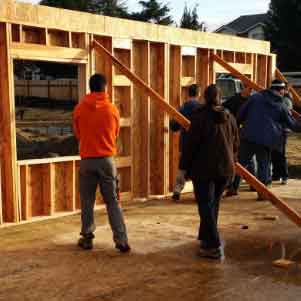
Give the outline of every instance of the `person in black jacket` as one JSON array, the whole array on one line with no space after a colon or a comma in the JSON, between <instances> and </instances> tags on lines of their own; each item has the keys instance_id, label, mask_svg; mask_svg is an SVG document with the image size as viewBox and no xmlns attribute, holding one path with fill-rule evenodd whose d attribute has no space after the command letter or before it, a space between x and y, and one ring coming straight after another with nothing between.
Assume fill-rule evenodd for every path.
<instances>
[{"instance_id":1,"label":"person in black jacket","mask_svg":"<svg viewBox=\"0 0 301 301\"><path fill-rule=\"evenodd\" d=\"M203 257L207 257L217 259L221 258L223 253L217 226L218 221L219 203L224 190L228 184L233 179L235 172L235 161L236 163L239 144L239 135L236 120L230 113L221 106L221 98L219 89L214 85L210 85L205 92L205 106L198 108L191 118L191 126L184 142L182 155L180 164L180 168L186 171L192 180L201 219L199 233L199 240L201 241L200 254Z\"/></svg>"},{"instance_id":2,"label":"person in black jacket","mask_svg":"<svg viewBox=\"0 0 301 301\"><path fill-rule=\"evenodd\" d=\"M179 112L187 118L190 119L192 114L194 110L200 106L199 98L200 94L200 90L198 85L194 84L189 87L188 93L189 97L180 108ZM180 198L181 193L184 188L186 181L186 175L184 170L178 169L176 178L176 182L174 187L172 199L177 202ZM171 131L176 132L180 131L180 147L179 151L181 158L182 148L183 144L186 137L186 131L176 120L171 120L170 127Z\"/></svg>"}]
</instances>

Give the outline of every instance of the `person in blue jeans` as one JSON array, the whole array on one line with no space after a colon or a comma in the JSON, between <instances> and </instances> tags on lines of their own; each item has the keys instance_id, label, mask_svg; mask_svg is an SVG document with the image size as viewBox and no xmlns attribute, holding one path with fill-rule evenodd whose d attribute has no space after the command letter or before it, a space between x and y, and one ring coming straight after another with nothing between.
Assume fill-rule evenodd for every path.
<instances>
[{"instance_id":1,"label":"person in blue jeans","mask_svg":"<svg viewBox=\"0 0 301 301\"><path fill-rule=\"evenodd\" d=\"M190 119L193 112L201 105L199 101L200 92L199 85L194 84L189 87L188 93L189 97L180 108L178 111L188 119ZM172 199L179 202L181 193L184 188L186 181L186 175L185 171L179 168L177 172L176 181L174 188L173 193ZM187 134L186 130L177 122L171 119L170 126L171 131L176 132L180 131L180 147L179 151L181 156L183 144L184 144Z\"/></svg>"},{"instance_id":2,"label":"person in blue jeans","mask_svg":"<svg viewBox=\"0 0 301 301\"><path fill-rule=\"evenodd\" d=\"M263 184L268 185L270 181L270 172L271 150L281 150L284 140L283 132L287 128L297 132L301 132L301 125L300 121L295 121L285 105L283 103L283 98L285 91L286 84L279 80L274 80L270 88L255 94L251 96L247 102L243 105L239 113L238 120L243 126L241 132L241 142L239 154L239 163L245 167L249 165L254 155L256 155L257 163L257 172L258 178ZM240 177L237 176L235 180L235 189L238 191L240 184ZM263 200L262 196L258 194L258 200Z\"/></svg>"},{"instance_id":3,"label":"person in blue jeans","mask_svg":"<svg viewBox=\"0 0 301 301\"><path fill-rule=\"evenodd\" d=\"M235 171L235 165L239 144L239 135L236 121L230 112L221 106L221 96L220 91L216 85L210 85L206 90L204 94L205 98L205 105L196 109L191 119L191 126L184 142L180 164L180 169L185 171L192 180L200 218L199 236L200 244L199 255L206 258L219 259L223 257L223 249L218 230L219 203L224 190L233 178Z\"/></svg>"}]
</instances>

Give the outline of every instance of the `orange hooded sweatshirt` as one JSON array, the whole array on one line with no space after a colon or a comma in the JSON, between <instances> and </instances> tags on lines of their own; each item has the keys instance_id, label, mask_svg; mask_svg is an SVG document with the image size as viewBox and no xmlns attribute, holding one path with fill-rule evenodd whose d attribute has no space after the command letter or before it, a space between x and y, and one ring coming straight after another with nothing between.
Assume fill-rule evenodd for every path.
<instances>
[{"instance_id":1,"label":"orange hooded sweatshirt","mask_svg":"<svg viewBox=\"0 0 301 301\"><path fill-rule=\"evenodd\" d=\"M110 101L106 93L100 92L102 93L93 93L86 95L76 107L73 114L73 126L75 135L80 143L80 154L81 158L89 158L108 157L116 155L117 151L116 142L119 133L120 123L120 118L118 110Z\"/></svg>"}]
</instances>

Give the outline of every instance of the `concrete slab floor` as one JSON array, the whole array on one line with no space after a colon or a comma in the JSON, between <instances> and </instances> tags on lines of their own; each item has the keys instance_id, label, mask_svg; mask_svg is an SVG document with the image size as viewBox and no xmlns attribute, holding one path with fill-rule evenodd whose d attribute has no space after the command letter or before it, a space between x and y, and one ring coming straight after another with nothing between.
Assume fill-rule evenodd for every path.
<instances>
[{"instance_id":1,"label":"concrete slab floor","mask_svg":"<svg viewBox=\"0 0 301 301\"><path fill-rule=\"evenodd\" d=\"M272 261L281 257L280 241L285 248L287 258L293 256L301 264L301 254L297 254L301 247L301 230L289 221L268 202L256 202L256 193L243 192L239 197L222 200L220 220L221 233L226 245L225 249L226 259L223 263L198 258L198 244L196 237L198 222L197 210L192 195L186 195L182 203L176 205L170 201L152 201L125 208L125 213L133 252L129 255L122 255L115 251L105 212L97 212L98 228L96 234L95 247L94 251L81 251L76 246L80 222L79 216L71 217L0 229L0 300L86 300L90 301L139 300L199 300L301 300L301 270L295 267L285 270L273 267ZM301 210L300 191L300 181L291 180L288 187L277 186L273 189L288 200L289 204L299 211ZM280 217L275 220L264 219L268 217Z\"/></svg>"}]
</instances>

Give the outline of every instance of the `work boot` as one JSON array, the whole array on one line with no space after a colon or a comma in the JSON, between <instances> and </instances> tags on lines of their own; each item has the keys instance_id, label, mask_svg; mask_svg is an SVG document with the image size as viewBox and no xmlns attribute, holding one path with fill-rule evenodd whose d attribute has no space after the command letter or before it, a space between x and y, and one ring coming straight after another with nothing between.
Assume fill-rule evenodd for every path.
<instances>
[{"instance_id":1,"label":"work boot","mask_svg":"<svg viewBox=\"0 0 301 301\"><path fill-rule=\"evenodd\" d=\"M131 251L131 248L128 243L123 244L119 244L119 243L115 245L116 250L117 249L122 253L127 253Z\"/></svg>"},{"instance_id":2,"label":"work boot","mask_svg":"<svg viewBox=\"0 0 301 301\"><path fill-rule=\"evenodd\" d=\"M172 200L176 202L179 202L180 200L180 193L176 192L174 192L172 196Z\"/></svg>"},{"instance_id":3,"label":"work boot","mask_svg":"<svg viewBox=\"0 0 301 301\"><path fill-rule=\"evenodd\" d=\"M237 196L238 195L238 191L233 189L229 189L226 193L224 197L226 198L234 196Z\"/></svg>"},{"instance_id":4,"label":"work boot","mask_svg":"<svg viewBox=\"0 0 301 301\"><path fill-rule=\"evenodd\" d=\"M221 248L217 248L205 249L201 247L199 251L199 256L204 257L202 258L216 259L214 260L222 259L224 256L222 251Z\"/></svg>"},{"instance_id":5,"label":"work boot","mask_svg":"<svg viewBox=\"0 0 301 301\"><path fill-rule=\"evenodd\" d=\"M78 246L84 250L89 250L93 249L93 238L85 236L84 236L80 238L78 242Z\"/></svg>"},{"instance_id":6,"label":"work boot","mask_svg":"<svg viewBox=\"0 0 301 301\"><path fill-rule=\"evenodd\" d=\"M281 181L281 185L287 185L288 183L288 179L284 178L282 178Z\"/></svg>"}]
</instances>

